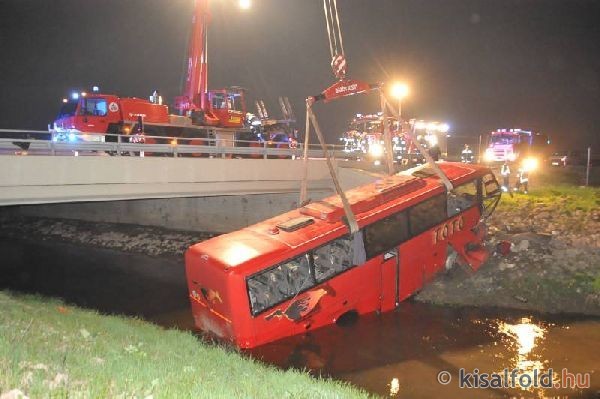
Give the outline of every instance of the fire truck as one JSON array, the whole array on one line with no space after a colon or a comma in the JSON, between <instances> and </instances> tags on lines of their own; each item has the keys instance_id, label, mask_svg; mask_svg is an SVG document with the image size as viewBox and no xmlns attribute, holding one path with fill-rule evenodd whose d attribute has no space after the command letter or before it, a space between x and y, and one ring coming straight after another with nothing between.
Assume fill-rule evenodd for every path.
<instances>
[{"instance_id":1,"label":"fire truck","mask_svg":"<svg viewBox=\"0 0 600 399\"><path fill-rule=\"evenodd\" d=\"M491 163L494 162L505 162L503 161L513 162L522 160L526 157L539 157L544 155L550 142L547 136L540 133L535 133L532 131L515 128L513 129L498 129L489 133L489 143L486 149L483 157L485 162Z\"/></svg>"},{"instance_id":2,"label":"fire truck","mask_svg":"<svg viewBox=\"0 0 600 399\"><path fill-rule=\"evenodd\" d=\"M344 146L344 151L353 159L366 159L379 163L384 155L382 113L373 114L357 114L350 123L348 129L340 139ZM388 116L388 123L392 137L392 146L395 161L402 164L417 165L425 162L424 158L418 151L406 131L413 128L416 133L416 139L425 150L438 145L438 132L447 133L448 125L435 122L427 123L423 121L411 121L400 128L397 119Z\"/></svg>"},{"instance_id":3,"label":"fire truck","mask_svg":"<svg viewBox=\"0 0 600 399\"><path fill-rule=\"evenodd\" d=\"M207 138L220 138L226 143L232 143L236 140L255 140L256 136L247 123L247 112L244 89L240 87L231 87L215 90L208 90L207 51L207 33L209 16L209 0L196 0L194 8L189 44L185 85L182 95L175 98L173 107L178 113L170 113L169 107L163 103L162 96L156 91L147 99L132 97L122 97L112 94L101 94L96 86L91 91L75 92L68 98L63 99L63 105L56 119L50 127L54 140L116 141L116 137L105 134L123 134L128 135L142 133L146 136L158 136L192 138L198 140L188 140L184 143L200 145L207 144ZM152 138L148 137L142 140L147 143L156 143Z\"/></svg>"},{"instance_id":4,"label":"fire truck","mask_svg":"<svg viewBox=\"0 0 600 399\"><path fill-rule=\"evenodd\" d=\"M385 154L382 113L380 112L375 114L357 114L350 123L347 130L340 139L343 143L345 152L352 158L358 160L366 159L379 165ZM406 158L412 148L409 141L403 134L399 132L397 119L388 116L387 121L392 137L392 143L394 154L394 159L400 161Z\"/></svg>"}]
</instances>

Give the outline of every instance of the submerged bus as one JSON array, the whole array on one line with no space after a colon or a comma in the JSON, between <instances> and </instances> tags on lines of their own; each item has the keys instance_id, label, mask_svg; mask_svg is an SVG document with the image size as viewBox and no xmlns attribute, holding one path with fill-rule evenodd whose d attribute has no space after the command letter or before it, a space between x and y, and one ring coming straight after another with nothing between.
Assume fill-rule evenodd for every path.
<instances>
[{"instance_id":1,"label":"submerged bus","mask_svg":"<svg viewBox=\"0 0 600 399\"><path fill-rule=\"evenodd\" d=\"M346 192L360 229L357 233L350 235L339 196L329 197L235 232L219 236L190 247L185 255L186 271L193 315L196 327L221 339L231 341L241 348L250 348L337 322L347 316L393 310L400 302L413 294L440 272L457 262L476 271L489 255L482 244L485 233L484 219L491 214L500 198L501 190L491 170L478 164L438 163L455 188L449 193L433 170L424 165Z\"/></svg>"}]
</instances>

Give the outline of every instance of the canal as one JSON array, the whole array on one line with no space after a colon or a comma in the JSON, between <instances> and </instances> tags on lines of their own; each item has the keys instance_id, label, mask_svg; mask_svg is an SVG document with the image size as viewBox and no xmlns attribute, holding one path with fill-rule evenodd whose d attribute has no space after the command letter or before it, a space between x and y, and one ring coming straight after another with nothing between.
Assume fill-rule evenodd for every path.
<instances>
[{"instance_id":1,"label":"canal","mask_svg":"<svg viewBox=\"0 0 600 399\"><path fill-rule=\"evenodd\" d=\"M385 314L365 316L348 325L323 328L302 336L285 339L248 351L249 355L283 368L292 367L309 370L314 374L343 380L376 394L388 397L407 398L453 397L470 398L531 397L596 398L600 389L600 319L587 317L546 315L520 311L432 306L406 301L396 311ZM165 327L193 330L182 259L155 257L60 243L0 239L2 258L0 266L0 288L61 298L72 304L110 314L121 314L141 317ZM572 380L585 383L585 374L589 373L589 388L460 388L461 374L467 385L474 385L475 375L503 372L517 375L525 385L537 375L551 376L551 385L564 384Z\"/></svg>"}]
</instances>

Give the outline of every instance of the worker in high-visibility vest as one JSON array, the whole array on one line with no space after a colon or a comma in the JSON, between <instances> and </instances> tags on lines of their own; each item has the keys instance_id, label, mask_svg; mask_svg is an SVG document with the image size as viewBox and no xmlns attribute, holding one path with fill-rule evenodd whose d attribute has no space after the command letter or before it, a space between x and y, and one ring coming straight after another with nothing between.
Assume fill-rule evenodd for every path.
<instances>
[{"instance_id":1,"label":"worker in high-visibility vest","mask_svg":"<svg viewBox=\"0 0 600 399\"><path fill-rule=\"evenodd\" d=\"M501 168L501 174L503 178L502 191L505 192L509 191L510 185L509 180L510 182L510 175L511 173L510 168L507 162L505 161Z\"/></svg>"},{"instance_id":2,"label":"worker in high-visibility vest","mask_svg":"<svg viewBox=\"0 0 600 399\"><path fill-rule=\"evenodd\" d=\"M520 167L518 171L517 178L517 184L515 190L516 191L518 191L522 189L524 194L528 194L528 180L529 173L527 169L523 167Z\"/></svg>"},{"instance_id":3,"label":"worker in high-visibility vest","mask_svg":"<svg viewBox=\"0 0 600 399\"><path fill-rule=\"evenodd\" d=\"M465 144L464 148L461 153L461 162L466 163L473 163L474 159L474 157L473 153L468 144Z\"/></svg>"}]
</instances>

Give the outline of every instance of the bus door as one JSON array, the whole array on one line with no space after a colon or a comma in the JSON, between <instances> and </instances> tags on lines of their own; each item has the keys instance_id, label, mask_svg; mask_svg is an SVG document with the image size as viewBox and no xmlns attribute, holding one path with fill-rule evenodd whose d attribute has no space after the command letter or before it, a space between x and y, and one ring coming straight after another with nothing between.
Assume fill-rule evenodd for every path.
<instances>
[{"instance_id":1,"label":"bus door","mask_svg":"<svg viewBox=\"0 0 600 399\"><path fill-rule=\"evenodd\" d=\"M400 267L400 260L398 248L397 247L383 253L381 268L381 307L382 311L393 309L398 305L399 301Z\"/></svg>"}]
</instances>

